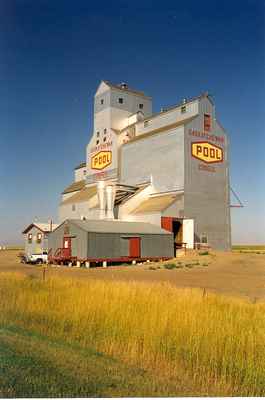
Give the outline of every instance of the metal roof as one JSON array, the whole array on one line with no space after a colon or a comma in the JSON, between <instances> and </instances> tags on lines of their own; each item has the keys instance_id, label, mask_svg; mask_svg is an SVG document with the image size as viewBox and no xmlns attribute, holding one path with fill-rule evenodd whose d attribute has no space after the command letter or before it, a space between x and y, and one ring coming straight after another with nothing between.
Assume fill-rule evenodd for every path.
<instances>
[{"instance_id":1,"label":"metal roof","mask_svg":"<svg viewBox=\"0 0 265 400\"><path fill-rule=\"evenodd\" d=\"M65 194L80 190L84 188L85 186L85 180L79 180L81 181L74 182L66 188L64 190L62 193L63 194Z\"/></svg>"},{"instance_id":2,"label":"metal roof","mask_svg":"<svg viewBox=\"0 0 265 400\"><path fill-rule=\"evenodd\" d=\"M68 222L73 224L88 232L101 233L111 233L134 234L160 234L171 235L171 233L165 230L160 228L159 226L148 223L142 222L135 222L115 220L87 220L69 219Z\"/></svg>"},{"instance_id":3,"label":"metal roof","mask_svg":"<svg viewBox=\"0 0 265 400\"><path fill-rule=\"evenodd\" d=\"M176 199L176 195L166 195L151 197L145 200L141 203L132 211L131 210L131 214L135 214L149 212L157 212L162 211L169 207Z\"/></svg>"},{"instance_id":4,"label":"metal roof","mask_svg":"<svg viewBox=\"0 0 265 400\"><path fill-rule=\"evenodd\" d=\"M79 165L74 168L75 170L86 167L86 162L83 162L79 164Z\"/></svg>"},{"instance_id":5,"label":"metal roof","mask_svg":"<svg viewBox=\"0 0 265 400\"><path fill-rule=\"evenodd\" d=\"M68 198L61 203L63 205L67 204L76 203L87 201L95 195L96 195L97 191L97 187L96 186L92 186L90 187L86 187L82 189L77 193L73 194L70 198Z\"/></svg>"}]
</instances>

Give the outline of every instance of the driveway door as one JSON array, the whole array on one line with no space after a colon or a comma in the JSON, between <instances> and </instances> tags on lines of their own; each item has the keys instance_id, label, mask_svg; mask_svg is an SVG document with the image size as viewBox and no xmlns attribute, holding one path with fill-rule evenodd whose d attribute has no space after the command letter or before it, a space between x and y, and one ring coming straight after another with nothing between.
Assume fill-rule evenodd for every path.
<instances>
[{"instance_id":1,"label":"driveway door","mask_svg":"<svg viewBox=\"0 0 265 400\"><path fill-rule=\"evenodd\" d=\"M129 238L129 256L132 257L137 258L141 257L141 244L140 240L141 240L139 237Z\"/></svg>"}]
</instances>

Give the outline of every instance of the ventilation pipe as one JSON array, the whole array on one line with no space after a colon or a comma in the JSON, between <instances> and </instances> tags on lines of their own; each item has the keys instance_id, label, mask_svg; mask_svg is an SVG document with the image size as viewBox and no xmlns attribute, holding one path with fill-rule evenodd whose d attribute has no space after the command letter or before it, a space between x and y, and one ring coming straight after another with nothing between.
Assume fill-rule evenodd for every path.
<instances>
[{"instance_id":1,"label":"ventilation pipe","mask_svg":"<svg viewBox=\"0 0 265 400\"><path fill-rule=\"evenodd\" d=\"M107 213L106 218L110 219L114 219L114 206L116 191L116 187L112 185L108 185L106 188L107 207Z\"/></svg>"},{"instance_id":2,"label":"ventilation pipe","mask_svg":"<svg viewBox=\"0 0 265 400\"><path fill-rule=\"evenodd\" d=\"M97 185L97 192L99 203L99 219L104 219L105 217L106 202L105 191L105 182L103 181L99 181Z\"/></svg>"}]
</instances>

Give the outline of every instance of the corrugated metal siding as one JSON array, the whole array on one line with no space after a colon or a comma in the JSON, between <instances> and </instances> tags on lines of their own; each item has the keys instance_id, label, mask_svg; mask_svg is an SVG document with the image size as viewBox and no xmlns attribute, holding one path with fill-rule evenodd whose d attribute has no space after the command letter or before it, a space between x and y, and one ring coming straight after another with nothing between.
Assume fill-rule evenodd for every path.
<instances>
[{"instance_id":1,"label":"corrugated metal siding","mask_svg":"<svg viewBox=\"0 0 265 400\"><path fill-rule=\"evenodd\" d=\"M155 237L151 235L146 235L143 237L142 235L141 244L141 253L142 257L174 257L174 250L173 235L156 235Z\"/></svg>"},{"instance_id":2,"label":"corrugated metal siding","mask_svg":"<svg viewBox=\"0 0 265 400\"><path fill-rule=\"evenodd\" d=\"M207 234L210 246L217 249L225 250L229 250L231 246L230 233L229 183L228 154L228 142L225 132L215 123L214 116L214 110L211 103L204 97L200 102L200 115L185 127L185 182L184 213L186 218L194 218L195 222L195 242L199 242L201 234ZM210 172L199 169L199 164L205 164L191 156L191 143L198 141L208 141L223 148L224 152L224 162L211 165L215 168L215 172ZM212 115L212 129L211 134L225 137L225 143L221 144L205 138L193 136L189 134L189 129L195 130L203 132L203 119L204 113L208 113Z\"/></svg>"},{"instance_id":3,"label":"corrugated metal siding","mask_svg":"<svg viewBox=\"0 0 265 400\"><path fill-rule=\"evenodd\" d=\"M88 257L105 258L112 258L125 256L129 256L129 237L137 237L141 238L141 257L174 257L174 252L173 235L131 235L115 234L93 233L88 233L89 248Z\"/></svg>"},{"instance_id":4,"label":"corrugated metal siding","mask_svg":"<svg viewBox=\"0 0 265 400\"><path fill-rule=\"evenodd\" d=\"M110 233L95 233L89 232L88 235L89 248L88 257L105 258L113 258L121 256L120 239L120 234Z\"/></svg>"},{"instance_id":5,"label":"corrugated metal siding","mask_svg":"<svg viewBox=\"0 0 265 400\"><path fill-rule=\"evenodd\" d=\"M52 249L52 253L53 255L58 248L62 248L63 244L63 236L71 236L72 256L75 256L79 258L87 258L87 232L82 230L74 224L68 223L69 229L69 234L64 234L65 223L64 223L55 230L55 231L50 234L48 243L49 245L49 249Z\"/></svg>"},{"instance_id":6,"label":"corrugated metal siding","mask_svg":"<svg viewBox=\"0 0 265 400\"><path fill-rule=\"evenodd\" d=\"M167 132L160 133L136 142L129 143L122 147L121 152L121 161L122 165L121 176L121 181L129 184L136 185L149 180L152 175L154 184L158 191L162 191L178 189L183 189L184 185L184 129L180 127Z\"/></svg>"}]
</instances>

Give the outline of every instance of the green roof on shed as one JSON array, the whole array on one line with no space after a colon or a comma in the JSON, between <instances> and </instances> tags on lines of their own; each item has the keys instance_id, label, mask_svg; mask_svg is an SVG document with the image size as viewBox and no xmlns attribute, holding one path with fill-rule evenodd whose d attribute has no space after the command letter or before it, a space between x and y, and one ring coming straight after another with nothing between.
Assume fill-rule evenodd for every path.
<instances>
[{"instance_id":1,"label":"green roof on shed","mask_svg":"<svg viewBox=\"0 0 265 400\"><path fill-rule=\"evenodd\" d=\"M111 233L134 234L165 234L170 235L172 233L160 228L159 226L148 223L142 222L137 222L114 220L87 220L69 219L68 222L73 224L88 232L101 233Z\"/></svg>"}]
</instances>

